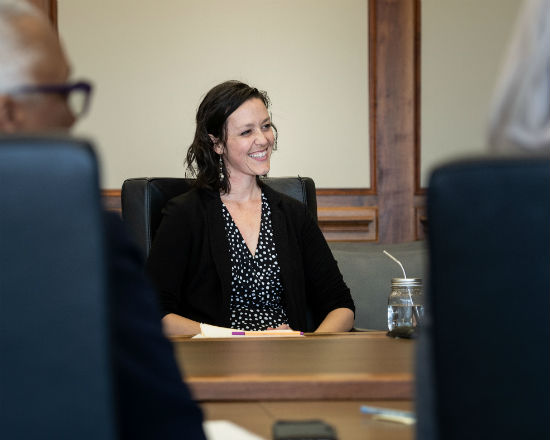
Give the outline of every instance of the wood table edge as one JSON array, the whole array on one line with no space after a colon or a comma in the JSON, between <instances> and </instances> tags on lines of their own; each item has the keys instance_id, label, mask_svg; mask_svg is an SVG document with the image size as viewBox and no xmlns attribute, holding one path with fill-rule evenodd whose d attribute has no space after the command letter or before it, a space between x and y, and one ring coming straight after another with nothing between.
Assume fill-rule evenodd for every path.
<instances>
[{"instance_id":1,"label":"wood table edge","mask_svg":"<svg viewBox=\"0 0 550 440\"><path fill-rule=\"evenodd\" d=\"M328 399L371 399L410 400L413 396L413 381L410 374L367 375L357 374L353 375L320 375L312 377L296 376L256 376L250 375L230 378L208 377L197 377L189 378L187 382L195 399L200 401L213 400L219 401L234 400L305 400Z\"/></svg>"}]
</instances>

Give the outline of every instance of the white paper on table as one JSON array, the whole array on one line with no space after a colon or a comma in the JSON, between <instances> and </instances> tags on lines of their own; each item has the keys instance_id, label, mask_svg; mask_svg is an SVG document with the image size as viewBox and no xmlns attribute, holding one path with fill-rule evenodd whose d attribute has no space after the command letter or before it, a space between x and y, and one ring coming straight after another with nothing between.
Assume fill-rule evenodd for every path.
<instances>
[{"instance_id":1,"label":"white paper on table","mask_svg":"<svg viewBox=\"0 0 550 440\"><path fill-rule=\"evenodd\" d=\"M201 333L198 334L192 337L195 338L227 338L234 337L231 333L240 331L236 329L222 327L206 324L200 323Z\"/></svg>"},{"instance_id":2,"label":"white paper on table","mask_svg":"<svg viewBox=\"0 0 550 440\"><path fill-rule=\"evenodd\" d=\"M253 433L232 422L224 420L212 420L203 422L203 426L207 440L265 440L265 439Z\"/></svg>"},{"instance_id":3,"label":"white paper on table","mask_svg":"<svg viewBox=\"0 0 550 440\"><path fill-rule=\"evenodd\" d=\"M243 331L237 329L214 326L212 325L201 323L200 326L201 332L191 338L246 338L269 337L304 337L303 332L295 331L288 329L261 331L255 331L247 332L243 335Z\"/></svg>"}]
</instances>

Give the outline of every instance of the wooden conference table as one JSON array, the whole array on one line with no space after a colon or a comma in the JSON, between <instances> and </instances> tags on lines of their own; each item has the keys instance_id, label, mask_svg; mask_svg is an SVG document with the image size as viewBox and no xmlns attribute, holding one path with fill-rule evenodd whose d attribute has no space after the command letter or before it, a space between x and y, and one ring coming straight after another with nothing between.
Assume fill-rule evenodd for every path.
<instances>
[{"instance_id":1,"label":"wooden conference table","mask_svg":"<svg viewBox=\"0 0 550 440\"><path fill-rule=\"evenodd\" d=\"M413 388L413 342L388 338L384 332L354 332L332 334L307 334L302 338L193 339L187 337L173 338L176 359L195 398L199 401L207 419L223 419L232 421L265 438L271 438L271 426L277 420L320 418L333 425L342 439L413 439L413 427L375 420L371 416L361 415L358 407L362 404L412 410Z\"/></svg>"}]
</instances>

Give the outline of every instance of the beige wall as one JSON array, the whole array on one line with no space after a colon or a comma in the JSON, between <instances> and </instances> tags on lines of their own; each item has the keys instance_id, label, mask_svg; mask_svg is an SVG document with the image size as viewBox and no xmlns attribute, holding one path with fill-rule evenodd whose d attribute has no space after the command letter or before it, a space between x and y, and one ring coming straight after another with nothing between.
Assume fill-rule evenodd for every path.
<instances>
[{"instance_id":1,"label":"beige wall","mask_svg":"<svg viewBox=\"0 0 550 440\"><path fill-rule=\"evenodd\" d=\"M487 130L489 106L496 80L521 2L521 0L422 0L421 97L421 156L422 186L427 186L428 173L438 163L460 156L487 152Z\"/></svg>"},{"instance_id":2,"label":"beige wall","mask_svg":"<svg viewBox=\"0 0 550 440\"><path fill-rule=\"evenodd\" d=\"M140 176L182 176L184 154L194 134L194 114L202 96L214 85L227 79L238 79L268 91L272 101L273 119L279 130L279 148L272 160L272 176L301 175L314 177L318 187L369 187L368 55L367 0L165 0L158 2L139 0L58 0L59 31L74 66L74 76L91 78L97 86L91 113L77 127L76 134L90 135L96 140L103 160L103 188L119 188L124 178Z\"/></svg>"}]
</instances>

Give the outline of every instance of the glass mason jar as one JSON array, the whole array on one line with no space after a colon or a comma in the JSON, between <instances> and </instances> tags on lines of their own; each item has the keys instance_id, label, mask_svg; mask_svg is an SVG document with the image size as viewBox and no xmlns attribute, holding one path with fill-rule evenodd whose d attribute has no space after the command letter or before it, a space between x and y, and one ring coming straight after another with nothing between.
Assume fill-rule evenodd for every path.
<instances>
[{"instance_id":1,"label":"glass mason jar","mask_svg":"<svg viewBox=\"0 0 550 440\"><path fill-rule=\"evenodd\" d=\"M414 329L422 319L424 310L424 301L422 293L422 280L419 278L392 278L391 283L391 293L388 299L388 328L390 332L395 329L399 330Z\"/></svg>"}]
</instances>

